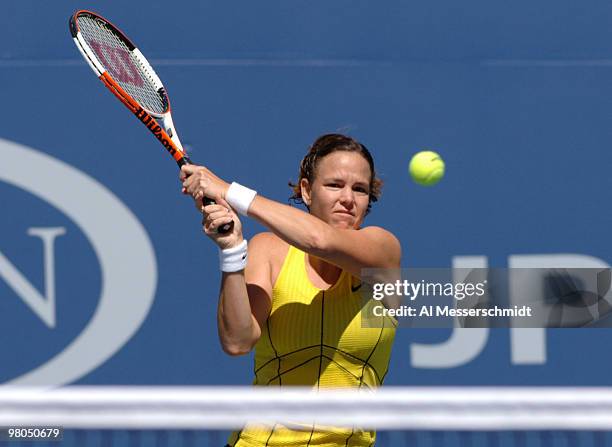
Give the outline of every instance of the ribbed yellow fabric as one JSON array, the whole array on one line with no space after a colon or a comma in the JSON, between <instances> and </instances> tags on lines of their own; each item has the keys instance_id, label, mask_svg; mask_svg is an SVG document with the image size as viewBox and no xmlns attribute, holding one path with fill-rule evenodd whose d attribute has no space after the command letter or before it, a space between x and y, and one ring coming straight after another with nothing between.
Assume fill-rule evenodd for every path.
<instances>
[{"instance_id":1,"label":"ribbed yellow fabric","mask_svg":"<svg viewBox=\"0 0 612 447\"><path fill-rule=\"evenodd\" d=\"M374 305L373 300L364 303L359 292L360 282L344 270L335 285L326 290L317 289L308 278L305 262L305 253L294 247L290 247L273 289L272 308L259 340L255 347L255 385L266 386L307 386L317 388L349 387L354 388L375 388L381 385L387 372L395 330L395 322L389 318L381 317L379 328L362 328L361 317L362 307ZM376 433L356 427L349 429L298 424L290 426L276 424L272 427L248 426L230 436L229 445L239 447L286 446L371 446L374 442Z\"/></svg>"}]
</instances>

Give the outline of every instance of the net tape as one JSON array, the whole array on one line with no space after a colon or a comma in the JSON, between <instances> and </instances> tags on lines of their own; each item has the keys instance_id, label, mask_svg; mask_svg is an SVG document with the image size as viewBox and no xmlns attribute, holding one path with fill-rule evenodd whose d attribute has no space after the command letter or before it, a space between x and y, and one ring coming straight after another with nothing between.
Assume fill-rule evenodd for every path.
<instances>
[{"instance_id":1,"label":"net tape","mask_svg":"<svg viewBox=\"0 0 612 447\"><path fill-rule=\"evenodd\" d=\"M56 425L68 428L165 429L233 429L253 422L263 424L304 422L338 426L358 426L384 430L612 430L612 388L514 388L483 387L439 388L388 387L375 391L328 390L319 392L301 388L225 387L68 387L50 390L2 387L0 391L0 426L31 425Z\"/></svg>"}]
</instances>

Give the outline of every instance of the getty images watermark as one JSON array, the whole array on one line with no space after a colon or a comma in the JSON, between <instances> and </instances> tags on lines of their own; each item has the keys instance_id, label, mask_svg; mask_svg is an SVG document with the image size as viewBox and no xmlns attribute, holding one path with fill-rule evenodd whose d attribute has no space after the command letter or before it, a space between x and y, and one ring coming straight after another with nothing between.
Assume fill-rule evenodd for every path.
<instances>
[{"instance_id":1,"label":"getty images watermark","mask_svg":"<svg viewBox=\"0 0 612 447\"><path fill-rule=\"evenodd\" d=\"M380 327L392 324L402 327L425 328L448 328L457 327L474 328L497 327L552 328L581 327L612 327L611 269L535 269L531 268L503 269L484 268L466 269L415 269L398 270L378 269L365 269L362 273L362 327Z\"/></svg>"}]
</instances>

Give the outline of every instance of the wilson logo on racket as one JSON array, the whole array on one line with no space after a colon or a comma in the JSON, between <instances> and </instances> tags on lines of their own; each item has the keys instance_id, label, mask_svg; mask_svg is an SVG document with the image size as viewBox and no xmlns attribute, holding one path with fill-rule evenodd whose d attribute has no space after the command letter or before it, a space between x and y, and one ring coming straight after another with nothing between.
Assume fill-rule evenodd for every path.
<instances>
[{"instance_id":1,"label":"wilson logo on racket","mask_svg":"<svg viewBox=\"0 0 612 447\"><path fill-rule=\"evenodd\" d=\"M168 151L174 158L177 154L177 151L171 141L168 137L169 135L163 131L163 129L157 123L153 117L143 109L139 107L135 112L135 114L140 121L149 129Z\"/></svg>"},{"instance_id":2,"label":"wilson logo on racket","mask_svg":"<svg viewBox=\"0 0 612 447\"><path fill-rule=\"evenodd\" d=\"M138 87L143 87L144 83L138 72L133 69L130 57L130 53L120 48L111 47L102 42L91 40L89 44L97 55L105 65L115 67L115 75L118 81L134 85Z\"/></svg>"}]
</instances>

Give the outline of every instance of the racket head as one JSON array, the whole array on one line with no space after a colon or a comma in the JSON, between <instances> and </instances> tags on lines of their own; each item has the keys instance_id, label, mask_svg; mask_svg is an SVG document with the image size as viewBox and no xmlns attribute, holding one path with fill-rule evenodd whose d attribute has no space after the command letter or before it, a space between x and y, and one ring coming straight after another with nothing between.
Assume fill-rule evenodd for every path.
<instances>
[{"instance_id":1,"label":"racket head","mask_svg":"<svg viewBox=\"0 0 612 447\"><path fill-rule=\"evenodd\" d=\"M71 34L78 48L96 75L106 83L110 83L121 95L127 95L136 103L154 117L158 118L170 112L170 103L165 89L161 81L149 63L139 50L125 34L109 21L95 12L84 10L79 10L72 15L69 20Z\"/></svg>"}]
</instances>

